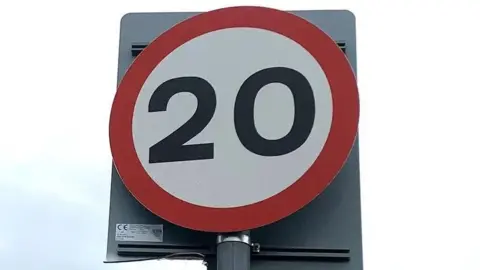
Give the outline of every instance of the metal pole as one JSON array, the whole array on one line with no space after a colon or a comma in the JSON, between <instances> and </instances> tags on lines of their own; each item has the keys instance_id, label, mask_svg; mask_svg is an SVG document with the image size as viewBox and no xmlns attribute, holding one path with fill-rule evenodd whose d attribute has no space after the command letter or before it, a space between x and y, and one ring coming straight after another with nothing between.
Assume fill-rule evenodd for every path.
<instances>
[{"instance_id":1,"label":"metal pole","mask_svg":"<svg viewBox=\"0 0 480 270\"><path fill-rule=\"evenodd\" d=\"M219 234L217 238L217 270L250 270L250 261L251 249L249 231L243 231L245 232L240 232L224 234Z\"/></svg>"}]
</instances>

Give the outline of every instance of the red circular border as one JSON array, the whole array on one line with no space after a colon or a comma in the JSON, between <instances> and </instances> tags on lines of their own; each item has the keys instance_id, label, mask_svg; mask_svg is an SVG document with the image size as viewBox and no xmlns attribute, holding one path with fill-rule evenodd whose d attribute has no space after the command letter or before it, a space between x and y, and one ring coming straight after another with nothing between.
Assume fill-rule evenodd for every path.
<instances>
[{"instance_id":1,"label":"red circular border","mask_svg":"<svg viewBox=\"0 0 480 270\"><path fill-rule=\"evenodd\" d=\"M110 142L113 159L119 174L125 185L137 200L153 213L179 226L202 231L219 232L241 231L258 227L272 223L293 213L307 204L323 191L339 172L350 152L356 136L359 117L359 100L355 76L349 63L345 56L329 36L312 24L301 18L289 13L264 7L230 7L200 14L174 26L156 39L136 58L121 81L112 106L110 120ZM174 197L155 183L145 171L138 158L134 146L132 134L132 122L133 112L137 97L146 79L157 64L176 48L194 38L212 31L235 27L246 27L259 28L272 31L288 37L304 47L318 62L326 74L331 89L333 105L333 117L330 132L324 147L317 159L305 174L291 186L276 195L262 201L241 207L227 208L212 208L195 205Z\"/></svg>"}]
</instances>

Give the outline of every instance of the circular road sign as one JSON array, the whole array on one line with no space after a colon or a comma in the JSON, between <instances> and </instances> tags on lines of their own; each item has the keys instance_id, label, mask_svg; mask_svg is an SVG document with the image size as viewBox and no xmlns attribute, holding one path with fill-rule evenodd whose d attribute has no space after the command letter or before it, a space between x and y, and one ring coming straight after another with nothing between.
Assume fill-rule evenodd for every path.
<instances>
[{"instance_id":1,"label":"circular road sign","mask_svg":"<svg viewBox=\"0 0 480 270\"><path fill-rule=\"evenodd\" d=\"M289 13L262 7L231 7L203 13L178 24L155 39L134 61L121 81L112 106L110 122L110 142L113 159L119 174L126 187L137 200L153 213L179 226L202 231L223 232L246 230L273 223L299 210L323 191L335 177L348 157L356 137L359 117L359 102L355 76L345 56L330 37L308 21Z\"/></svg>"}]
</instances>

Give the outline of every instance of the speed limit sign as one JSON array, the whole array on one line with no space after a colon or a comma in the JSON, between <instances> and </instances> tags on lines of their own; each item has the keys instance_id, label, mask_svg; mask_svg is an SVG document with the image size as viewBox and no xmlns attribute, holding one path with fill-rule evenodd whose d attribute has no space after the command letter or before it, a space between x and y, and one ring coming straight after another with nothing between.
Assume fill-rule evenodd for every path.
<instances>
[{"instance_id":1,"label":"speed limit sign","mask_svg":"<svg viewBox=\"0 0 480 270\"><path fill-rule=\"evenodd\" d=\"M359 115L359 102L355 76L346 57L329 36L309 22L290 13L262 7L233 7L202 13L174 26L150 43L131 65L120 83L112 106L110 120L110 145L115 166L125 186L137 200L153 213L179 226L197 230L215 232L228 232L252 229L272 223L294 213L316 197L330 184L345 162L356 138Z\"/></svg>"}]
</instances>

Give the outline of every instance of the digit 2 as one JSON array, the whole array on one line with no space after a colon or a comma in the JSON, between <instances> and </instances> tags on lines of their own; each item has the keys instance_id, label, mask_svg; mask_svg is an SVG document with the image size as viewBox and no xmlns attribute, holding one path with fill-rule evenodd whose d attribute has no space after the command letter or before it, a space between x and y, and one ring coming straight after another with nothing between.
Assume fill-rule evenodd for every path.
<instances>
[{"instance_id":1,"label":"digit 2","mask_svg":"<svg viewBox=\"0 0 480 270\"><path fill-rule=\"evenodd\" d=\"M259 71L247 78L240 88L235 101L234 110L234 123L237 135L243 146L251 152L263 156L278 156L287 154L299 148L308 138L313 127L315 115L315 105L313 91L308 81L302 74L295 70L283 67L273 67ZM216 98L215 91L209 82L199 77L180 77L166 81L155 90L149 103L149 112L165 111L170 98L178 93L187 92L194 94L198 102L197 109L193 115L185 124L149 149L149 162L153 163L214 159L214 143L183 145L204 129L212 119L216 108ZM289 133L280 139L270 140L263 138L257 131L254 121L254 104L257 95L262 88L271 83L281 83L289 88L293 96L295 109L294 122Z\"/></svg>"},{"instance_id":2,"label":"digit 2","mask_svg":"<svg viewBox=\"0 0 480 270\"><path fill-rule=\"evenodd\" d=\"M168 80L160 85L153 94L149 102L148 111L153 112L166 111L169 100L177 93L185 92L193 94L197 99L197 108L192 117L179 128L162 140L150 147L149 152L149 163L155 163L198 160L207 159L213 159L214 155L214 143L183 145L204 129L212 119L216 108L216 97L215 92L210 83L203 79L198 77L181 77Z\"/></svg>"}]
</instances>

